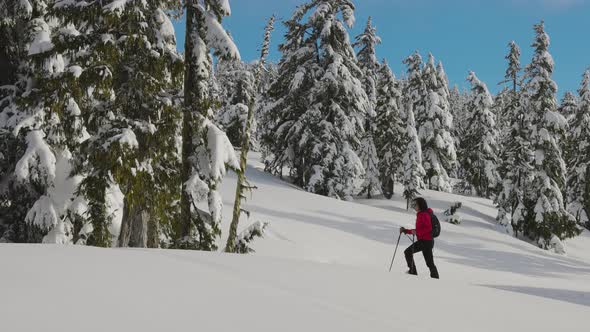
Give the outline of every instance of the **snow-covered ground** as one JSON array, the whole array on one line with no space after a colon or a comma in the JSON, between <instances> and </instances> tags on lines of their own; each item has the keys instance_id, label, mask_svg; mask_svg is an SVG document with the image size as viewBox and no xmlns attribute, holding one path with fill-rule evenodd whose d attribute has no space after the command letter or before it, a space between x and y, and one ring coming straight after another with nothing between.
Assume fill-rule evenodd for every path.
<instances>
[{"instance_id":1,"label":"snow-covered ground","mask_svg":"<svg viewBox=\"0 0 590 332\"><path fill-rule=\"evenodd\" d=\"M578 238L566 242L567 256L556 255L510 237L497 230L494 221L495 209L489 200L424 191L424 195L443 221L442 211L458 200L462 202L463 223L457 226L442 222L442 233L435 246L435 260L441 276L440 280L430 280L422 257L417 255L418 277L407 275L402 250L411 242L403 236L391 274L388 270L400 226L412 225L414 218L398 195L392 200L363 200L343 202L307 193L262 172L257 153L251 156L248 177L259 188L245 207L253 213L250 220L271 222L266 237L255 242L256 254L246 256L169 250L104 249L70 246L0 245L0 331L199 331L566 331L583 330L590 313L590 236L587 231ZM224 182L225 221L230 219L236 177L230 176Z\"/></svg>"}]
</instances>

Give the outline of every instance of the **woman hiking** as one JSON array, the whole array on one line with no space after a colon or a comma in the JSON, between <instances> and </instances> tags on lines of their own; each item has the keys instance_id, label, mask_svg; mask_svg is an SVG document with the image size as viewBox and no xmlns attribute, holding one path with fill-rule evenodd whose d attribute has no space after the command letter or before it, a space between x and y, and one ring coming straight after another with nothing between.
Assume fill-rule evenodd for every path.
<instances>
[{"instance_id":1,"label":"woman hiking","mask_svg":"<svg viewBox=\"0 0 590 332\"><path fill-rule=\"evenodd\" d=\"M405 256L409 269L408 274L417 275L417 272L413 257L413 253L422 252L427 265L430 270L430 274L431 278L439 279L439 275L433 259L433 254L434 240L431 233L432 227L431 217L433 210L429 208L425 199L420 197L413 200L415 212L417 212L416 225L415 229L406 229L403 227L399 228L401 233L410 234L414 234L417 236L417 240L404 251Z\"/></svg>"}]
</instances>

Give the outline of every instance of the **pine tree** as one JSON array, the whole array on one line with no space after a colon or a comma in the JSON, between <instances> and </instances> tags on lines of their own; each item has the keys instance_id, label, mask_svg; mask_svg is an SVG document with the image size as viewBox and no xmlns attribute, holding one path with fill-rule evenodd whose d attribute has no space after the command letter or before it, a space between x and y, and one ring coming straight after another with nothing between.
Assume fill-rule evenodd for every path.
<instances>
[{"instance_id":1,"label":"pine tree","mask_svg":"<svg viewBox=\"0 0 590 332\"><path fill-rule=\"evenodd\" d=\"M341 199L349 199L356 190L355 182L363 172L362 164L356 152L360 144L359 139L363 133L363 119L370 109L370 104L359 80L362 74L356 63L356 57L350 43L345 24L351 27L354 21L354 5L349 0L318 0L300 6L291 19L285 23L287 28L286 41L280 48L283 55L279 65L279 78L272 86L269 93L271 107L265 110L265 126L271 126L270 135L263 140L270 152L267 169L281 175L284 166L288 166L293 180L298 185L311 192Z\"/></svg>"},{"instance_id":2,"label":"pine tree","mask_svg":"<svg viewBox=\"0 0 590 332\"><path fill-rule=\"evenodd\" d=\"M425 88L424 96L425 100L424 105L424 110L416 110L415 114L417 127L422 147L424 165L428 185L432 189L451 193L452 189L448 173L454 170L456 163L456 154L455 143L450 133L453 121L452 116L449 111L450 106L448 100L449 93L448 84L444 76L441 75L435 66L434 56L430 55L428 63L424 66L422 75Z\"/></svg>"},{"instance_id":3,"label":"pine tree","mask_svg":"<svg viewBox=\"0 0 590 332\"><path fill-rule=\"evenodd\" d=\"M399 82L397 82L387 62L383 61L380 67L378 78L377 90L376 119L374 140L379 162L379 169L381 189L385 197L389 199L393 196L395 183L398 177L402 172L404 148L406 144L405 137L405 127L402 119L400 107L401 95L399 88Z\"/></svg>"},{"instance_id":4,"label":"pine tree","mask_svg":"<svg viewBox=\"0 0 590 332\"><path fill-rule=\"evenodd\" d=\"M485 84L478 79L474 72L471 71L467 79L471 84L471 97L467 107L468 109L468 118L466 122L466 132L461 147L463 154L461 158L467 181L474 187L477 194L484 197L490 197L499 181L499 176L496 169L498 161L498 133L496 127L495 116L491 111L493 104L492 98Z\"/></svg>"},{"instance_id":5,"label":"pine tree","mask_svg":"<svg viewBox=\"0 0 590 332\"><path fill-rule=\"evenodd\" d=\"M554 69L554 62L548 50L549 42L549 37L545 32L543 22L534 26L536 37L533 45L535 52L531 63L526 69L526 82L524 94L524 106L532 124L531 139L535 155L533 178L530 190L527 190L529 205L529 216L524 225L524 234L530 238L537 241L544 248L555 246L558 241L578 234L579 230L572 215L566 211L562 194L565 189L566 175L566 169L559 143L559 137L563 132L567 125L565 118L557 112L556 92L557 86L551 77Z\"/></svg>"},{"instance_id":6,"label":"pine tree","mask_svg":"<svg viewBox=\"0 0 590 332\"><path fill-rule=\"evenodd\" d=\"M410 201L419 194L419 189L423 189L425 186L423 179L426 174L422 164L422 151L421 142L416 127L414 112L425 112L426 89L421 73L422 59L419 53L416 52L403 61L408 66L408 80L404 88L403 97L403 114L405 125L405 129L403 141L406 142L406 148L403 159L403 169L402 182L404 186L404 196L407 202L407 208L409 208Z\"/></svg>"},{"instance_id":7,"label":"pine tree","mask_svg":"<svg viewBox=\"0 0 590 332\"><path fill-rule=\"evenodd\" d=\"M222 17L230 15L229 0L191 0L186 3L186 20L184 102L182 125L182 158L181 179L183 186L180 203L181 211L180 221L176 225L175 236L176 246L207 250L217 249L216 241L221 232L219 226L223 204L218 189L228 166L238 170L239 165L231 144L225 134L211 122L210 115L213 104L209 89L211 80L212 64L211 49L220 59L239 58L239 53L234 43L220 23ZM199 209L195 203L207 200L209 213Z\"/></svg>"},{"instance_id":8,"label":"pine tree","mask_svg":"<svg viewBox=\"0 0 590 332\"><path fill-rule=\"evenodd\" d=\"M567 208L576 218L578 222L584 224L590 229L590 126L590 70L586 70L579 90L579 104L573 115L570 119L571 134L568 141L566 152L566 158L567 164L570 168L567 184L568 204Z\"/></svg>"}]
</instances>

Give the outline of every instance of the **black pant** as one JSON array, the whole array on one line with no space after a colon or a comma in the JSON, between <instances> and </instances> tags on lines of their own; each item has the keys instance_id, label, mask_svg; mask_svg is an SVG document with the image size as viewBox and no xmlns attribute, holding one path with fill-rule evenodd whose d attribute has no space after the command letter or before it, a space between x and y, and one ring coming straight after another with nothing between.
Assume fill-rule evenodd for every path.
<instances>
[{"instance_id":1,"label":"black pant","mask_svg":"<svg viewBox=\"0 0 590 332\"><path fill-rule=\"evenodd\" d=\"M404 251L405 256L409 269L409 273L412 274L417 275L417 272L413 257L413 254L422 251L424 257L427 265L430 270L430 277L438 279L439 275L433 259L433 254L434 240L418 240Z\"/></svg>"}]
</instances>

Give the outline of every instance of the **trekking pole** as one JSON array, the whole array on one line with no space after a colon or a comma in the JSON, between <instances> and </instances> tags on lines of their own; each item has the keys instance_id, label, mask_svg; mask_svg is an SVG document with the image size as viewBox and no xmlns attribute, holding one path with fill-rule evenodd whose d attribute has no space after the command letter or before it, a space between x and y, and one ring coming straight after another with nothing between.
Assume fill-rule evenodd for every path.
<instances>
[{"instance_id":1,"label":"trekking pole","mask_svg":"<svg viewBox=\"0 0 590 332\"><path fill-rule=\"evenodd\" d=\"M390 273L392 268L392 267L396 253L398 248L402 233L400 232L395 249L391 262L389 270Z\"/></svg>"},{"instance_id":2,"label":"trekking pole","mask_svg":"<svg viewBox=\"0 0 590 332\"><path fill-rule=\"evenodd\" d=\"M417 271L415 264L415 260L414 256L415 252L415 232L416 232L415 230L412 234L412 263L413 269L416 273Z\"/></svg>"}]
</instances>

